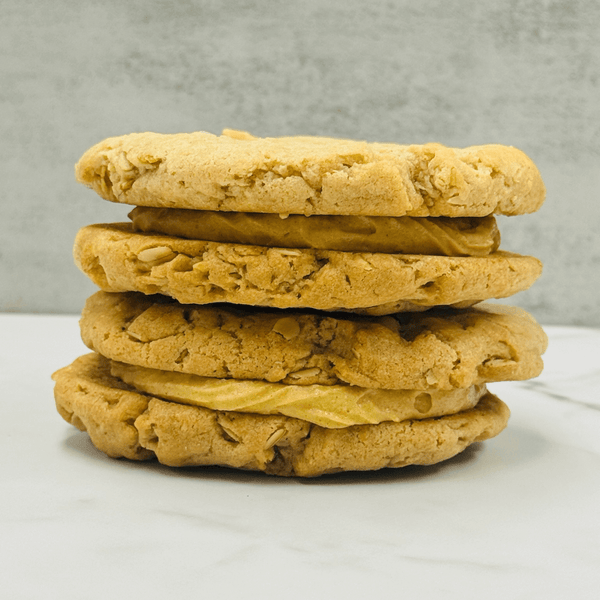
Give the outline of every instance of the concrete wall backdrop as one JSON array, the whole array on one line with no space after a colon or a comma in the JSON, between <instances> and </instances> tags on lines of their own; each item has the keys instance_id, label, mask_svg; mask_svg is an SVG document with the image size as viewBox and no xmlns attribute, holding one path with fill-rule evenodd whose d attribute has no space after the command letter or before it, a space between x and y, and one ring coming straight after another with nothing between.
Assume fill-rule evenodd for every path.
<instances>
[{"instance_id":1,"label":"concrete wall backdrop","mask_svg":"<svg viewBox=\"0 0 600 600\"><path fill-rule=\"evenodd\" d=\"M477 0L325 1L238 0L222 1L105 0L101 2L0 0L0 184L0 311L76 313L94 288L72 263L71 248L76 230L87 223L124 220L129 208L105 202L74 182L73 165L88 147L107 136L146 130L165 132L204 130L218 133L225 127L249 130L258 135L314 134L403 143L439 142L456 146L500 142L522 148L539 165L548 187L547 202L537 215L500 219L504 249L538 256L545 262L545 274L532 289L509 300L528 309L542 322L600 325L600 201L600 3L596 0Z\"/></svg>"}]
</instances>

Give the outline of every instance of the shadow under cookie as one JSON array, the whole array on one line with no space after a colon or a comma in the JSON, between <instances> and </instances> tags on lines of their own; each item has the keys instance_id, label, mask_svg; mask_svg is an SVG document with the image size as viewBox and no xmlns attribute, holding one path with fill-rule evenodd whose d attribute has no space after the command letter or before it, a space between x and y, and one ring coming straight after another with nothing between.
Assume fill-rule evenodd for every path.
<instances>
[{"instance_id":1,"label":"shadow under cookie","mask_svg":"<svg viewBox=\"0 0 600 600\"><path fill-rule=\"evenodd\" d=\"M509 417L509 411L505 404L488 392L474 408L444 417L328 429L289 417L216 411L199 407L182 405L134 392L109 373L107 362L97 355L85 355L55 374L55 396L58 410L65 420L88 432L94 445L110 456L144 460L155 458L169 466L223 465L243 469L263 471L274 475L311 477L344 471L374 470L389 467L400 467L412 464L428 465L437 463L456 455L473 443L494 437L505 427Z\"/></svg>"}]
</instances>

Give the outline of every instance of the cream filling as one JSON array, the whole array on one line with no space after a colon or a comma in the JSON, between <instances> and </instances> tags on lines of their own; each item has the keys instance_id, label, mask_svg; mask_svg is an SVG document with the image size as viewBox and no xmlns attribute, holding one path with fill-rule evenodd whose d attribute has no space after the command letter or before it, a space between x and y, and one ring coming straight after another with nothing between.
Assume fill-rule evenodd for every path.
<instances>
[{"instance_id":1,"label":"cream filling","mask_svg":"<svg viewBox=\"0 0 600 600\"><path fill-rule=\"evenodd\" d=\"M251 380L219 379L152 369L111 361L111 374L139 391L179 403L222 411L232 411L268 415L277 414L297 418L327 428L340 428L356 425L435 417L458 412L474 407L486 391L485 385L478 385L467 388L448 391L388 390L336 385L318 385L300 386Z\"/></svg>"},{"instance_id":2,"label":"cream filling","mask_svg":"<svg viewBox=\"0 0 600 600\"><path fill-rule=\"evenodd\" d=\"M184 238L217 242L289 248L308 248L355 252L371 252L457 256L486 256L499 248L500 237L495 218L491 216L482 218L333 216L321 215L306 216L302 215L281 216L276 214L226 212L144 207L136 207L129 215L136 231L158 233Z\"/></svg>"}]
</instances>

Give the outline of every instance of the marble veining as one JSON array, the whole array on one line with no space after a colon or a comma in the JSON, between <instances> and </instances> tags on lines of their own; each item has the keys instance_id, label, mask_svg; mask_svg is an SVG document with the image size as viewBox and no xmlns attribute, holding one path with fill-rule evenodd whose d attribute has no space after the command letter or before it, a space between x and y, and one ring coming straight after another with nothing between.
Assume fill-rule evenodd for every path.
<instances>
[{"instance_id":1,"label":"marble veining","mask_svg":"<svg viewBox=\"0 0 600 600\"><path fill-rule=\"evenodd\" d=\"M572 403L584 408L588 408L593 410L600 411L600 404L595 404L592 402L586 402L553 390L551 386L542 381L533 380L533 381L522 382L522 388L536 391L550 398L561 401ZM600 373L595 373L588 377L589 381L588 384L595 387L596 389L600 389ZM581 379L579 379L579 383L581 384Z\"/></svg>"},{"instance_id":2,"label":"marble veining","mask_svg":"<svg viewBox=\"0 0 600 600\"><path fill-rule=\"evenodd\" d=\"M245 598L370 597L375 589L381 597L461 598L595 598L600 584L600 399L600 331L586 328L547 327L550 343L542 376L533 381L495 384L491 387L511 408L509 427L495 439L475 445L442 465L331 476L313 480L289 480L219 468L172 470L158 464L111 460L93 448L86 435L65 424L53 408L51 373L86 351L78 337L77 317L0 315L0 377L4 391L0 436L2 491L0 495L1 567L3 593L10 598L91 599L111 597Z\"/></svg>"}]
</instances>

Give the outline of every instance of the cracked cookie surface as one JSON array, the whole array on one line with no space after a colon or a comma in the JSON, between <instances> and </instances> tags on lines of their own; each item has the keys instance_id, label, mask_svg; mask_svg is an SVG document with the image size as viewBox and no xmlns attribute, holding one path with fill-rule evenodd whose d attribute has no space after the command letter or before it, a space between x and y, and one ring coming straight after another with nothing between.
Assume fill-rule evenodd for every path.
<instances>
[{"instance_id":1,"label":"cracked cookie surface","mask_svg":"<svg viewBox=\"0 0 600 600\"><path fill-rule=\"evenodd\" d=\"M496 145L475 146L463 149L448 148L436 143L408 146L314 137L257 138L237 132L217 136L204 132L183 134L136 133L107 139L89 149L76 165L76 178L108 200L141 206L172 207L211 210L261 212L281 214L321 214L391 216L485 216L491 214L521 214L536 211L545 198L545 189L538 170L524 153L512 147Z\"/></svg>"},{"instance_id":2,"label":"cracked cookie surface","mask_svg":"<svg viewBox=\"0 0 600 600\"><path fill-rule=\"evenodd\" d=\"M506 425L510 414L506 405L490 393L486 394L474 408L445 417L349 427L341 429L327 429L290 417L224 412L177 404L135 392L110 374L108 362L95 353L83 356L54 374L57 410L66 421L89 433L92 444L110 456L144 460L156 457L161 463L171 466L219 465L266 472L273 475L311 477L333 472L399 467L411 464L429 465L448 459L475 442L495 437Z\"/></svg>"},{"instance_id":3,"label":"cracked cookie surface","mask_svg":"<svg viewBox=\"0 0 600 600\"><path fill-rule=\"evenodd\" d=\"M76 265L102 289L111 292L130 291L171 296L186 305L223 302L281 308L305 307L329 311L348 310L377 315L406 311L424 310L435 305L469 306L486 299L507 297L528 288L541 274L541 262L533 257L498 251L484 257L456 257L345 252L309 249L272 248L182 239L168 236L132 232L131 223L93 225L82 228L77 234L74 250Z\"/></svg>"},{"instance_id":4,"label":"cracked cookie surface","mask_svg":"<svg viewBox=\"0 0 600 600\"><path fill-rule=\"evenodd\" d=\"M311 311L270 311L251 307L215 305L182 305L168 298L131 293L113 293L97 292L86 301L80 324L82 339L88 347L111 359L138 366L210 377L263 380L301 385L342 383L365 387L392 389L450 389L488 382L526 379L537 376L543 368L542 357L547 345L546 333L525 311L506 306L486 304L462 311L434 309L424 313L403 313L392 316L371 317L348 314L321 314Z\"/></svg>"}]
</instances>

